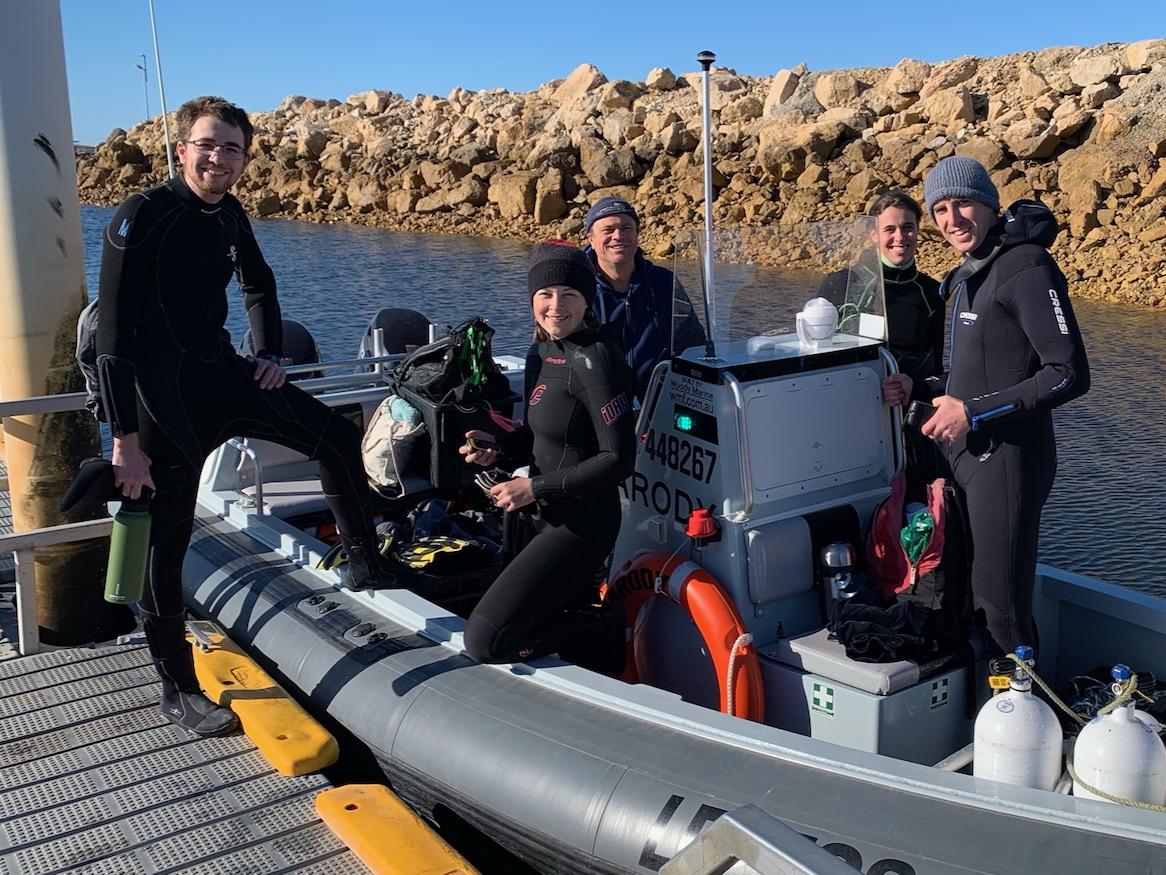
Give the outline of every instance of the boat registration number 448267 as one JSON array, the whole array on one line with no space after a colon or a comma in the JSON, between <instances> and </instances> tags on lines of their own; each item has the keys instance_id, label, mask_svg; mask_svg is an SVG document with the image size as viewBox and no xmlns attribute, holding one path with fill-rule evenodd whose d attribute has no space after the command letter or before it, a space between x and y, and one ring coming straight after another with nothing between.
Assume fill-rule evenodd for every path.
<instances>
[{"instance_id":1,"label":"boat registration number 448267","mask_svg":"<svg viewBox=\"0 0 1166 875\"><path fill-rule=\"evenodd\" d=\"M717 455L716 451L695 444L674 434L665 432L657 433L651 428L645 441L645 453L654 461L672 470L705 484L710 483L716 465Z\"/></svg>"}]
</instances>

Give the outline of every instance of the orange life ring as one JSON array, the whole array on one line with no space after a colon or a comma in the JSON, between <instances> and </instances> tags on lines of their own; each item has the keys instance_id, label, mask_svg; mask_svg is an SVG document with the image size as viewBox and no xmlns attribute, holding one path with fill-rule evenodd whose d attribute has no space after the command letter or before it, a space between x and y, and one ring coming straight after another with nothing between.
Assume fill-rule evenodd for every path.
<instances>
[{"instance_id":1,"label":"orange life ring","mask_svg":"<svg viewBox=\"0 0 1166 875\"><path fill-rule=\"evenodd\" d=\"M610 583L605 584L601 590L604 601L622 601L625 617L625 632L627 643L626 667L620 679L635 684L639 679L635 665L633 634L636 619L644 603L657 592L655 584L657 577L663 578L660 593L672 597L688 612L698 629L713 661L720 694L720 711L729 713L729 690L727 677L734 646L745 630L744 622L724 590L710 573L691 562L657 551L641 551L633 556L616 571ZM764 721L764 694L759 658L751 644L737 645L732 692L736 715L759 723ZM680 575L680 579L671 580L673 573Z\"/></svg>"}]
</instances>

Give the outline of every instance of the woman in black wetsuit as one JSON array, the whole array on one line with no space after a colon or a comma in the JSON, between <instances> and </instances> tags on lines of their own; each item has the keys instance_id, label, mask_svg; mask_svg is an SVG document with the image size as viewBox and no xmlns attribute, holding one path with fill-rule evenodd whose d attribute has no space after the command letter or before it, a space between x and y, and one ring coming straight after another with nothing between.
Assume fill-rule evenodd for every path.
<instances>
[{"instance_id":1,"label":"woman in black wetsuit","mask_svg":"<svg viewBox=\"0 0 1166 875\"><path fill-rule=\"evenodd\" d=\"M593 268L582 251L563 241L549 241L535 246L527 279L536 326L534 343L526 359L526 421L520 429L494 437L472 430L460 450L468 462L490 467L501 457L516 465L531 464L531 475L502 482L490 490L495 504L507 512L528 508L536 534L499 576L469 617L464 636L466 651L479 662L516 661L565 650L596 632L562 610L587 602L595 572L613 548L620 524L618 485L633 470L635 450L632 407L632 376L621 352L600 336L598 324L590 309L596 286ZM621 639L612 648L622 651Z\"/></svg>"}]
</instances>

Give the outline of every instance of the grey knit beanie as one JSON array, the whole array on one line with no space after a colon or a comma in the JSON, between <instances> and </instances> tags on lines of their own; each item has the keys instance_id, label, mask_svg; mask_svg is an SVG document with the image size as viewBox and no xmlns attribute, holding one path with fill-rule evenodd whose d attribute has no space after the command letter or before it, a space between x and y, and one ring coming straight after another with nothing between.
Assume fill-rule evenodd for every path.
<instances>
[{"instance_id":1,"label":"grey knit beanie","mask_svg":"<svg viewBox=\"0 0 1166 875\"><path fill-rule=\"evenodd\" d=\"M541 289L556 285L568 286L579 292L590 307L596 293L596 279L592 263L584 252L569 242L560 240L548 240L536 245L531 254L528 276L528 292L532 296Z\"/></svg>"},{"instance_id":2,"label":"grey knit beanie","mask_svg":"<svg viewBox=\"0 0 1166 875\"><path fill-rule=\"evenodd\" d=\"M934 219L935 203L948 198L963 198L979 202L998 212L1000 204L997 190L983 165L974 159L957 154L941 160L927 176L924 185L924 197L929 215Z\"/></svg>"}]
</instances>

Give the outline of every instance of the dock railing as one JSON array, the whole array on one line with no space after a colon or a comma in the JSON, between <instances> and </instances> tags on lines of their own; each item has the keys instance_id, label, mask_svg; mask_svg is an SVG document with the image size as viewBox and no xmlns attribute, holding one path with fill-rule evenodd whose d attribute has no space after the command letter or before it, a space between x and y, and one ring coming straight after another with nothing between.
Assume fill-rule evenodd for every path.
<instances>
[{"instance_id":1,"label":"dock railing","mask_svg":"<svg viewBox=\"0 0 1166 875\"><path fill-rule=\"evenodd\" d=\"M0 555L12 554L14 559L16 608L19 652L25 656L42 650L37 619L37 596L35 583L34 552L37 547L89 540L110 536L113 519L107 518L58 525L22 532L0 535ZM398 362L404 354L390 354L341 361L288 366L283 369L290 375L355 366L372 366L368 372L335 375L299 381L296 385L313 394L340 389L357 388L372 383L385 381L383 365ZM0 402L0 422L6 417L76 411L83 408L87 397L83 391L56 395L39 396ZM0 492L10 491L7 476L0 478ZM257 478L261 477L260 468L256 462Z\"/></svg>"},{"instance_id":2,"label":"dock railing","mask_svg":"<svg viewBox=\"0 0 1166 875\"><path fill-rule=\"evenodd\" d=\"M854 869L809 839L755 806L748 805L723 814L661 868L660 875L720 875L739 862L745 864L749 871L771 875L854 875Z\"/></svg>"}]
</instances>

